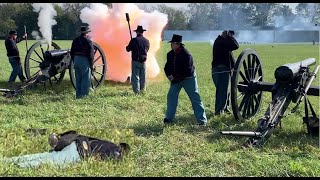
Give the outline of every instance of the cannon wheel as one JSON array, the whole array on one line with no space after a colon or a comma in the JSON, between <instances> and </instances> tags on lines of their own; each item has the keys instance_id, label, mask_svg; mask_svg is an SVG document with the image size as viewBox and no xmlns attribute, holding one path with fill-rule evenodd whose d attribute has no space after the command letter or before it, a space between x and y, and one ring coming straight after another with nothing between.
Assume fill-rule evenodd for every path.
<instances>
[{"instance_id":1,"label":"cannon wheel","mask_svg":"<svg viewBox=\"0 0 320 180\"><path fill-rule=\"evenodd\" d=\"M29 49L25 58L25 62L24 66L27 79L31 78L31 77L39 71L41 70L40 67L40 63L44 61L44 55L45 51L49 50L49 46L47 43L43 43L39 41L31 46ZM50 78L52 84L59 84L62 80L65 74L65 70L60 73ZM59 49L61 48L55 43L53 41L51 44L50 50Z\"/></svg>"},{"instance_id":2,"label":"cannon wheel","mask_svg":"<svg viewBox=\"0 0 320 180\"><path fill-rule=\"evenodd\" d=\"M239 120L247 119L255 115L258 111L261 103L262 95L262 91L259 91L258 86L259 82L263 82L263 76L262 65L259 57L255 51L251 49L245 49L239 56L235 65L234 71L231 80L231 103L233 112L235 119Z\"/></svg>"},{"instance_id":3,"label":"cannon wheel","mask_svg":"<svg viewBox=\"0 0 320 180\"><path fill-rule=\"evenodd\" d=\"M105 54L104 53L102 49L97 43L93 42L94 50L94 59L93 66L94 64L94 69L95 70L91 71L91 87L94 89L100 86L103 82L105 78L106 74L107 67ZM71 60L69 70L70 77L73 87L76 88L76 82L75 75L74 64L73 60Z\"/></svg>"}]
</instances>

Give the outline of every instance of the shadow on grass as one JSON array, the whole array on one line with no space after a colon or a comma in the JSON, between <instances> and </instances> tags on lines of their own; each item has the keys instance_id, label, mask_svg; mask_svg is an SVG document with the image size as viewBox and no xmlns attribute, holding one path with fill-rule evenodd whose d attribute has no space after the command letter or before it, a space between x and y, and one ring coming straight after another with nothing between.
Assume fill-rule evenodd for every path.
<instances>
[{"instance_id":1,"label":"shadow on grass","mask_svg":"<svg viewBox=\"0 0 320 180\"><path fill-rule=\"evenodd\" d=\"M186 126L186 128L187 132L196 134L200 132L207 131L212 132L213 130L213 138L219 137L221 136L220 132L223 131L233 130L246 131L253 129L252 124L252 123L256 124L254 123L255 119L246 120L242 121L238 121L234 118L232 114L222 114L224 115L215 116L211 115L207 115L208 120L207 125L206 127L199 127L195 126L195 123L194 116L188 120L190 126Z\"/></svg>"},{"instance_id":2,"label":"shadow on grass","mask_svg":"<svg viewBox=\"0 0 320 180\"><path fill-rule=\"evenodd\" d=\"M105 80L104 83L104 85L115 86L130 86L131 88L131 83L127 81L125 82L118 82L110 80Z\"/></svg>"},{"instance_id":3,"label":"shadow on grass","mask_svg":"<svg viewBox=\"0 0 320 180\"><path fill-rule=\"evenodd\" d=\"M10 89L9 86L8 81L0 81L0 88L3 89ZM19 86L17 85L21 84L20 80L15 80L17 81L12 84L15 86Z\"/></svg>"},{"instance_id":4,"label":"shadow on grass","mask_svg":"<svg viewBox=\"0 0 320 180\"><path fill-rule=\"evenodd\" d=\"M57 102L62 101L66 98L65 94L66 92L72 94L75 92L75 88L72 85L71 81L69 79L65 79L60 82L60 83L57 84L55 83L51 86L48 80L44 85L44 83L40 83L31 86L22 91L22 93L16 96L8 98L11 99L10 103L22 105L26 105L29 103L25 100L28 98L20 98L22 97L26 97L30 95L38 95L40 96L39 101L47 102L48 101L53 102ZM134 95L134 93L127 90L119 90L119 91L115 93L109 92L108 96L130 96ZM106 81L101 85L104 86L123 86L123 87L127 86L131 86L131 84L112 81ZM9 89L9 84L5 81L0 81L0 89ZM14 88L11 88L11 90L17 89L15 88L21 84L21 82L17 80L14 84ZM5 98L0 98L0 103L5 103L9 100L8 99L4 97ZM5 94L5 90L2 94L3 95Z\"/></svg>"},{"instance_id":5,"label":"shadow on grass","mask_svg":"<svg viewBox=\"0 0 320 180\"><path fill-rule=\"evenodd\" d=\"M159 119L158 122L160 123L152 124L148 124L142 125L144 124L139 124L133 128L136 135L147 137L156 136L163 134L163 130L166 128L174 126L182 127L187 127L195 124L194 116L193 114L189 114L188 117L184 116L176 116L172 123L168 124L164 124L163 122L163 118Z\"/></svg>"},{"instance_id":6,"label":"shadow on grass","mask_svg":"<svg viewBox=\"0 0 320 180\"><path fill-rule=\"evenodd\" d=\"M255 147L258 148L267 148L274 149L286 147L299 147L302 149L308 146L312 146L314 148L318 148L319 146L319 138L320 137L308 135L305 127L303 131L297 131L293 132L289 130L286 130L277 126L270 137L267 139L261 147ZM220 130L211 134L206 137L207 141L212 143L216 143L220 141L226 140L232 141L238 144L237 148L238 147L242 146L249 138L249 137L242 136L222 135ZM254 125L254 127L250 126L250 124L244 122L243 126L237 126L239 127L232 130L241 131L255 131L257 125Z\"/></svg>"},{"instance_id":7,"label":"shadow on grass","mask_svg":"<svg viewBox=\"0 0 320 180\"><path fill-rule=\"evenodd\" d=\"M133 127L135 135L139 136L148 137L154 136L158 136L162 134L163 134L163 129L164 129L163 125L157 123L158 124L148 124L142 125L144 124L140 124L137 126Z\"/></svg>"},{"instance_id":8,"label":"shadow on grass","mask_svg":"<svg viewBox=\"0 0 320 180\"><path fill-rule=\"evenodd\" d=\"M308 134L307 135L306 128L303 129L305 130L292 132L290 131L284 131L284 130L277 127L276 131L272 134L272 140L271 138L267 141L265 145L268 147L273 148L279 148L285 146L290 147L294 147L298 146L299 147L304 148L308 145L313 147L315 148L319 148L319 137L317 136L312 136Z\"/></svg>"},{"instance_id":9,"label":"shadow on grass","mask_svg":"<svg viewBox=\"0 0 320 180\"><path fill-rule=\"evenodd\" d=\"M108 91L106 92L106 96L111 97L124 97L135 96L135 95L132 90L125 90L119 89L116 91Z\"/></svg>"},{"instance_id":10,"label":"shadow on grass","mask_svg":"<svg viewBox=\"0 0 320 180\"><path fill-rule=\"evenodd\" d=\"M26 88L19 94L13 97L7 98L4 97L0 99L0 103L7 103L9 98L11 101L10 103L22 105L26 104L28 103L24 101L28 99L27 96L32 95L36 95L41 97L39 101L45 101L56 102L63 101L65 97L62 92L66 92L66 91L71 93L75 90L69 80L63 80L58 84L52 84L52 87L47 81L45 84L39 83L35 85L30 86ZM10 89L8 88L8 84L9 83L1 81L3 82L0 82L0 87L2 87L2 89ZM18 86L22 83L21 82L18 82L14 83L14 88L11 88L11 90L15 90L17 86ZM5 94L5 90L2 94L3 95Z\"/></svg>"}]
</instances>

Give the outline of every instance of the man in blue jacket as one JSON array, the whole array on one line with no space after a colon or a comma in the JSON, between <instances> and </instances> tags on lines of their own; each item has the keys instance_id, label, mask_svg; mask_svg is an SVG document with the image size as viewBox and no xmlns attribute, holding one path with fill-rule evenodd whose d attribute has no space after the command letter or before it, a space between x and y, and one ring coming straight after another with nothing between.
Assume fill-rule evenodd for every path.
<instances>
[{"instance_id":1,"label":"man in blue jacket","mask_svg":"<svg viewBox=\"0 0 320 180\"><path fill-rule=\"evenodd\" d=\"M197 125L205 126L207 122L207 118L205 112L204 106L201 100L199 93L196 75L195 69L192 56L189 52L184 46L182 42L182 36L174 34L171 41L170 40L172 50L167 53L167 61L164 68L165 73L167 77L171 82L169 91L167 97L167 109L166 116L163 123L171 123L175 115L177 109L179 92L183 87L189 97L191 101L195 116Z\"/></svg>"},{"instance_id":2,"label":"man in blue jacket","mask_svg":"<svg viewBox=\"0 0 320 180\"><path fill-rule=\"evenodd\" d=\"M229 87L230 76L235 64L234 59L232 52L233 51L239 48L239 44L234 37L234 31L223 31L222 34L217 37L214 43L213 48L212 72L212 77L214 84L216 88L215 114L216 115L227 112L230 112L228 108L229 100L230 96L228 91Z\"/></svg>"},{"instance_id":3,"label":"man in blue jacket","mask_svg":"<svg viewBox=\"0 0 320 180\"><path fill-rule=\"evenodd\" d=\"M77 99L82 98L88 96L91 85L91 70L93 70L94 51L93 42L88 38L87 33L91 32L87 26L82 26L80 29L80 36L79 36L73 40L70 53L71 57L71 58L74 62L75 75L76 81L76 97Z\"/></svg>"},{"instance_id":4,"label":"man in blue jacket","mask_svg":"<svg viewBox=\"0 0 320 180\"><path fill-rule=\"evenodd\" d=\"M142 26L137 26L137 30L133 30L137 33L137 37L133 38L126 47L126 51L129 52L131 51L132 57L132 67L131 82L133 90L135 94L138 94L146 90L146 65L145 63L147 59L147 54L149 50L150 46L150 43L148 39L143 36L143 32L146 31Z\"/></svg>"},{"instance_id":5,"label":"man in blue jacket","mask_svg":"<svg viewBox=\"0 0 320 180\"><path fill-rule=\"evenodd\" d=\"M14 83L17 76L18 76L21 82L24 82L26 79L24 75L23 74L22 66L21 65L21 61L17 44L26 38L27 34L24 34L23 38L17 38L17 32L15 31L11 31L10 30L9 35L5 41L6 51L7 49L7 55L9 59L9 61L12 67L12 71L8 81L10 89L11 87L12 89L13 81Z\"/></svg>"}]
</instances>

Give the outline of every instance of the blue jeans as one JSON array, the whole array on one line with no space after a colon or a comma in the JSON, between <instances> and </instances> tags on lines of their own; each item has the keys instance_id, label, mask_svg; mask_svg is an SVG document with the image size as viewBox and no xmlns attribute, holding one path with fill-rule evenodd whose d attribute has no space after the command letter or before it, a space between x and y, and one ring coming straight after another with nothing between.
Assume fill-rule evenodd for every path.
<instances>
[{"instance_id":1,"label":"blue jeans","mask_svg":"<svg viewBox=\"0 0 320 180\"><path fill-rule=\"evenodd\" d=\"M169 91L167 95L167 107L166 118L170 121L172 121L175 116L178 104L178 98L181 88L184 88L191 101L195 116L198 123L204 122L205 123L207 122L207 118L205 112L204 106L201 100L199 93L197 81L196 77L196 73L191 77L189 77L178 83L171 83Z\"/></svg>"},{"instance_id":2,"label":"blue jeans","mask_svg":"<svg viewBox=\"0 0 320 180\"><path fill-rule=\"evenodd\" d=\"M19 57L9 57L9 61L12 67L12 71L10 76L9 79L9 83L15 82L17 75L22 83L25 79L26 79L24 75L23 74L22 66L21 65L21 61L17 58Z\"/></svg>"},{"instance_id":3,"label":"blue jeans","mask_svg":"<svg viewBox=\"0 0 320 180\"><path fill-rule=\"evenodd\" d=\"M141 63L136 61L132 61L132 69L131 82L134 93L140 93L140 92L145 90L146 88L146 67L145 63Z\"/></svg>"},{"instance_id":4,"label":"blue jeans","mask_svg":"<svg viewBox=\"0 0 320 180\"><path fill-rule=\"evenodd\" d=\"M75 56L74 59L74 64L76 83L76 98L81 98L88 95L91 85L91 71L89 61L87 57L83 56Z\"/></svg>"},{"instance_id":5,"label":"blue jeans","mask_svg":"<svg viewBox=\"0 0 320 180\"><path fill-rule=\"evenodd\" d=\"M214 84L216 88L216 93L215 110L215 114L219 114L224 111L226 111L228 107L230 94L229 91L230 72L230 68L224 67L217 67L212 69L212 77Z\"/></svg>"},{"instance_id":6,"label":"blue jeans","mask_svg":"<svg viewBox=\"0 0 320 180\"><path fill-rule=\"evenodd\" d=\"M34 154L25 155L8 158L6 158L0 159L1 164L6 163L13 163L21 167L22 168L26 168L37 167L41 165L48 164L56 165L58 167L64 167L70 163L75 163L81 161L81 158L77 149L77 147L76 142L72 142L71 144L65 147L60 151L47 152Z\"/></svg>"}]
</instances>

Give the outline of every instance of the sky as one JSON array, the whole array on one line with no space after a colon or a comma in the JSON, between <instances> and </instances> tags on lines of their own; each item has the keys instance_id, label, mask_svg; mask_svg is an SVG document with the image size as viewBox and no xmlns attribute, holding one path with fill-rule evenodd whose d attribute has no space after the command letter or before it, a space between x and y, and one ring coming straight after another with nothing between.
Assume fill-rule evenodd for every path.
<instances>
[{"instance_id":1,"label":"sky","mask_svg":"<svg viewBox=\"0 0 320 180\"><path fill-rule=\"evenodd\" d=\"M149 6L156 6L154 5L164 4L170 7L179 8L187 8L187 4L189 3L136 3L139 4L143 4ZM299 3L281 3L287 5L293 10L293 13L296 13L295 8Z\"/></svg>"}]
</instances>

